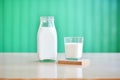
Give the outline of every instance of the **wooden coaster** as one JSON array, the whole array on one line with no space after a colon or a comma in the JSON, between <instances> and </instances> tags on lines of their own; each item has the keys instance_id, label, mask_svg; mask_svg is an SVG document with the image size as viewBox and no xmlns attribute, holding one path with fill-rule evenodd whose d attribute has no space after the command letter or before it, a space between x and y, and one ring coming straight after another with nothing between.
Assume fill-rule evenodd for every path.
<instances>
[{"instance_id":1,"label":"wooden coaster","mask_svg":"<svg viewBox=\"0 0 120 80\"><path fill-rule=\"evenodd\" d=\"M81 60L58 60L58 64L65 64L78 65L88 65L90 62L91 61L87 59L83 59Z\"/></svg>"}]
</instances>

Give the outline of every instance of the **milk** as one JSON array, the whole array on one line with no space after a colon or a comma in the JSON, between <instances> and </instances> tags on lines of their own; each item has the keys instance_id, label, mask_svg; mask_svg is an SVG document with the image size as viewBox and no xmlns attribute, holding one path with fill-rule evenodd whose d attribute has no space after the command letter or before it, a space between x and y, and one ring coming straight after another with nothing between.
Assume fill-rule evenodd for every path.
<instances>
[{"instance_id":1,"label":"milk","mask_svg":"<svg viewBox=\"0 0 120 80\"><path fill-rule=\"evenodd\" d=\"M82 56L83 43L65 43L65 54L66 58L81 58Z\"/></svg>"},{"instance_id":2,"label":"milk","mask_svg":"<svg viewBox=\"0 0 120 80\"><path fill-rule=\"evenodd\" d=\"M49 59L56 60L57 56L57 36L55 27L40 27L38 33L38 56L40 60Z\"/></svg>"}]
</instances>

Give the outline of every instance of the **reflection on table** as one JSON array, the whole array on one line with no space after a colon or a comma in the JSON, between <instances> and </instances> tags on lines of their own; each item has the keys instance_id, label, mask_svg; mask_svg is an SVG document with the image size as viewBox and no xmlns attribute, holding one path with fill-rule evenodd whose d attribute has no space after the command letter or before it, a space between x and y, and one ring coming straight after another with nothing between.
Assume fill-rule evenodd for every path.
<instances>
[{"instance_id":1,"label":"reflection on table","mask_svg":"<svg viewBox=\"0 0 120 80\"><path fill-rule=\"evenodd\" d=\"M105 78L109 79L112 78L116 78L120 79L120 54L118 53L89 53L91 54L84 53L83 56L84 59L89 59L90 61L90 65L85 66L77 65L68 65L53 63L45 63L39 62L36 56L36 53L0 53L0 78L39 78L37 79L44 78L49 78L47 79L54 78L73 78L94 79L98 78L100 79ZM59 58L57 59L63 58L64 54L59 54L58 56Z\"/></svg>"}]
</instances>

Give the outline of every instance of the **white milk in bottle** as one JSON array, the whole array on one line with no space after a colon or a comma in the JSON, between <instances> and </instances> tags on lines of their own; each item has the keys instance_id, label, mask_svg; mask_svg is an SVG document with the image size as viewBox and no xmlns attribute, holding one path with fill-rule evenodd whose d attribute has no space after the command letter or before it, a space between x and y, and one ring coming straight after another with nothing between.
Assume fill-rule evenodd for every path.
<instances>
[{"instance_id":1,"label":"white milk in bottle","mask_svg":"<svg viewBox=\"0 0 120 80\"><path fill-rule=\"evenodd\" d=\"M37 35L38 40L38 44L37 42L38 47L37 51L38 53L38 57L40 61L56 61L57 57L57 35L56 30L54 24L54 17L52 16L47 16L49 17L43 16L45 17L40 17L40 24L38 32L38 37Z\"/></svg>"}]
</instances>

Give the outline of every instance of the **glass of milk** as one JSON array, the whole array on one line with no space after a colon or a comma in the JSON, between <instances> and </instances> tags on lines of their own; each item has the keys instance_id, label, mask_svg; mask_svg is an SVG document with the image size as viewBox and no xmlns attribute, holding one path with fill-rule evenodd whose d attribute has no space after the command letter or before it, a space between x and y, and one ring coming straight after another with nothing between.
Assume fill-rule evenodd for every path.
<instances>
[{"instance_id":1,"label":"glass of milk","mask_svg":"<svg viewBox=\"0 0 120 80\"><path fill-rule=\"evenodd\" d=\"M65 53L65 58L69 60L78 60L82 57L83 49L83 37L64 37Z\"/></svg>"}]
</instances>

